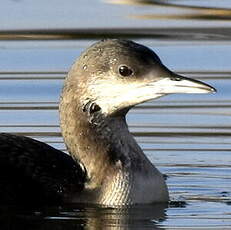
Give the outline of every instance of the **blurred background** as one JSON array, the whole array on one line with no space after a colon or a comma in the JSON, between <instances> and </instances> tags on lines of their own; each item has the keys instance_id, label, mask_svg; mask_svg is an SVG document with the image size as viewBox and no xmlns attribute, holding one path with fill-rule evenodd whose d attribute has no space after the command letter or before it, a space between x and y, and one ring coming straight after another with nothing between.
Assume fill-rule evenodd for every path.
<instances>
[{"instance_id":1,"label":"blurred background","mask_svg":"<svg viewBox=\"0 0 231 230\"><path fill-rule=\"evenodd\" d=\"M203 95L171 95L136 107L129 114L127 119L130 129L148 157L166 176L172 202L169 206L153 205L132 207L125 209L110 209L92 206L56 207L39 210L14 209L13 213L4 210L0 218L3 227L16 229L22 226L27 229L157 229L230 229L231 223L231 117L231 2L227 0L97 0L42 0L38 1L26 0L1 0L0 15L0 131L26 135L45 142L59 149L66 151L59 128L58 101L64 78L70 66L83 50L96 41L107 38L117 38L130 39L148 46L155 51L169 68L183 75L199 79L212 85L219 91L215 94Z\"/></svg>"}]
</instances>

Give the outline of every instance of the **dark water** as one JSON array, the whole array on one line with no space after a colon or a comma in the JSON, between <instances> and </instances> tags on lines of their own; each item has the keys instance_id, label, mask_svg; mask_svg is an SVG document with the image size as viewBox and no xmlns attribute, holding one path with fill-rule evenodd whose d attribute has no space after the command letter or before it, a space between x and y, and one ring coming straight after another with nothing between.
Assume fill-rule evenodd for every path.
<instances>
[{"instance_id":1,"label":"dark water","mask_svg":"<svg viewBox=\"0 0 231 230\"><path fill-rule=\"evenodd\" d=\"M63 80L69 67L82 50L99 39L109 37L129 38L144 44L154 49L168 67L181 74L203 80L217 88L218 93L211 95L172 95L136 107L127 115L130 129L152 162L168 177L167 181L172 202L168 206L158 205L145 205L123 208L107 208L95 206L84 206L50 207L27 209L23 207L0 207L0 228L13 229L182 229L231 229L231 80L231 2L226 0L192 1L154 1L122 0L94 1L54 0L48 1L2 0L0 11L0 132L10 132L29 136L46 142L57 148L65 150L59 127L58 114L58 102Z\"/></svg>"}]
</instances>

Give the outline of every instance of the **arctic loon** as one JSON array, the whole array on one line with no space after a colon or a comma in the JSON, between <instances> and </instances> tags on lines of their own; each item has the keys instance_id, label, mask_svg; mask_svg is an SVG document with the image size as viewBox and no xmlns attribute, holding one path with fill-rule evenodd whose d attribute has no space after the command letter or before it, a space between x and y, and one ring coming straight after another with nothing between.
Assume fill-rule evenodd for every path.
<instances>
[{"instance_id":1,"label":"arctic loon","mask_svg":"<svg viewBox=\"0 0 231 230\"><path fill-rule=\"evenodd\" d=\"M83 52L71 68L65 80L60 100L59 110L62 135L68 151L69 155L57 150L46 144L27 137L4 133L0 134L0 204L28 204L33 203L48 204L71 203L92 203L104 205L126 205L159 202L167 202L169 198L168 190L163 176L145 155L129 131L125 117L130 108L141 103L174 93L207 93L217 91L212 87L199 81L181 76L169 70L152 50L140 44L128 40L108 39L96 43Z\"/></svg>"}]
</instances>

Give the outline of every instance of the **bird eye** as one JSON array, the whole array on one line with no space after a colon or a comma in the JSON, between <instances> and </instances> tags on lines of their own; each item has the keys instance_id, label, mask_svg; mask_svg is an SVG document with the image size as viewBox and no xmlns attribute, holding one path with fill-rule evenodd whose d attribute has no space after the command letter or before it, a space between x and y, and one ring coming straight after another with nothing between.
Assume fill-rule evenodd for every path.
<instances>
[{"instance_id":1,"label":"bird eye","mask_svg":"<svg viewBox=\"0 0 231 230\"><path fill-rule=\"evenodd\" d=\"M132 75L133 72L132 69L131 69L128 67L124 65L119 67L119 71L120 75L125 76L123 77L127 77L131 75Z\"/></svg>"}]
</instances>

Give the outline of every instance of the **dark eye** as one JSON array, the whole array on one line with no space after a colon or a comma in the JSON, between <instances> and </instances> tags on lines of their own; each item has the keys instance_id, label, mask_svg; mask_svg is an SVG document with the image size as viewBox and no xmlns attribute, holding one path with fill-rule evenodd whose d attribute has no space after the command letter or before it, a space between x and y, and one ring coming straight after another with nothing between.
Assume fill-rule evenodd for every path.
<instances>
[{"instance_id":1,"label":"dark eye","mask_svg":"<svg viewBox=\"0 0 231 230\"><path fill-rule=\"evenodd\" d=\"M120 75L124 76L125 77L132 75L133 71L128 67L124 65L119 67L119 71Z\"/></svg>"}]
</instances>

